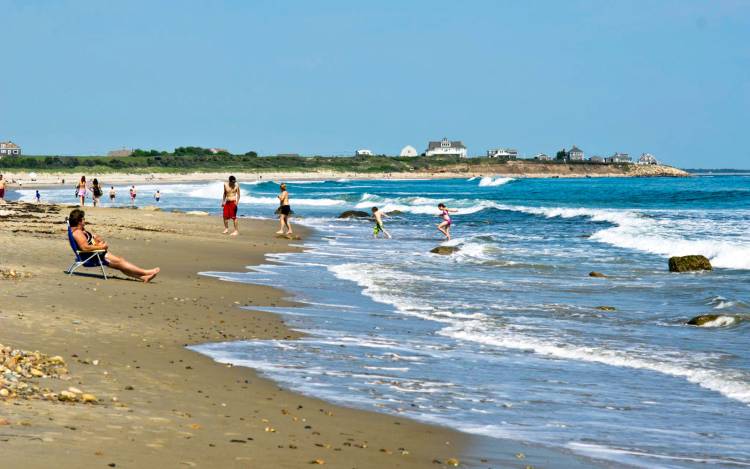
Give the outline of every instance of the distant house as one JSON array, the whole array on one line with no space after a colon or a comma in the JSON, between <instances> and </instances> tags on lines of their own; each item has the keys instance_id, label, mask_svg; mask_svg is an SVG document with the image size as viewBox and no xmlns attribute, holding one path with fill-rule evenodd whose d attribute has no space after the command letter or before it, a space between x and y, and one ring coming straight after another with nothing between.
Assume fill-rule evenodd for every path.
<instances>
[{"instance_id":1,"label":"distant house","mask_svg":"<svg viewBox=\"0 0 750 469\"><path fill-rule=\"evenodd\" d=\"M637 163L637 164L644 165L654 165L658 164L658 162L654 156L652 154L648 153L643 153L639 159Z\"/></svg>"},{"instance_id":2,"label":"distant house","mask_svg":"<svg viewBox=\"0 0 750 469\"><path fill-rule=\"evenodd\" d=\"M21 151L21 147L11 141L5 142L0 142L0 158L7 156L20 156L22 152Z\"/></svg>"},{"instance_id":3,"label":"distant house","mask_svg":"<svg viewBox=\"0 0 750 469\"><path fill-rule=\"evenodd\" d=\"M227 154L229 153L228 150L221 148L209 148L208 151L212 154L218 154L222 153L223 154Z\"/></svg>"},{"instance_id":4,"label":"distant house","mask_svg":"<svg viewBox=\"0 0 750 469\"><path fill-rule=\"evenodd\" d=\"M585 156L583 151L576 146L574 144L571 149L567 152L567 156L569 161L583 161Z\"/></svg>"},{"instance_id":5,"label":"distant house","mask_svg":"<svg viewBox=\"0 0 750 469\"><path fill-rule=\"evenodd\" d=\"M535 160L546 161L550 161L552 158L549 156L543 153L539 153L532 158Z\"/></svg>"},{"instance_id":6,"label":"distant house","mask_svg":"<svg viewBox=\"0 0 750 469\"><path fill-rule=\"evenodd\" d=\"M446 138L444 138L440 141L431 141L428 143L428 147L424 154L427 156L458 156L463 158L467 157L467 150L465 145L460 141L450 141Z\"/></svg>"},{"instance_id":7,"label":"distant house","mask_svg":"<svg viewBox=\"0 0 750 469\"><path fill-rule=\"evenodd\" d=\"M355 151L355 156L373 156L373 152L371 150L367 149L360 149Z\"/></svg>"},{"instance_id":8,"label":"distant house","mask_svg":"<svg viewBox=\"0 0 750 469\"><path fill-rule=\"evenodd\" d=\"M124 148L123 149L110 151L107 154L107 156L112 157L128 157L132 155L133 154L133 150Z\"/></svg>"},{"instance_id":9,"label":"distant house","mask_svg":"<svg viewBox=\"0 0 750 469\"><path fill-rule=\"evenodd\" d=\"M275 156L279 157L298 157L302 156L298 153L280 153Z\"/></svg>"},{"instance_id":10,"label":"distant house","mask_svg":"<svg viewBox=\"0 0 750 469\"><path fill-rule=\"evenodd\" d=\"M616 153L612 155L612 156L605 159L605 162L610 163L632 163L632 161L630 157L627 153L623 153L617 152Z\"/></svg>"},{"instance_id":11,"label":"distant house","mask_svg":"<svg viewBox=\"0 0 750 469\"><path fill-rule=\"evenodd\" d=\"M403 157L415 157L418 155L417 151L413 146L407 145L401 149L400 156Z\"/></svg>"},{"instance_id":12,"label":"distant house","mask_svg":"<svg viewBox=\"0 0 750 469\"><path fill-rule=\"evenodd\" d=\"M509 149L501 148L497 149L487 150L487 158L496 158L506 160L516 160L518 157L518 151L515 149Z\"/></svg>"},{"instance_id":13,"label":"distant house","mask_svg":"<svg viewBox=\"0 0 750 469\"><path fill-rule=\"evenodd\" d=\"M604 158L600 156L595 155L591 157L590 157L589 161L593 163L604 163Z\"/></svg>"}]
</instances>

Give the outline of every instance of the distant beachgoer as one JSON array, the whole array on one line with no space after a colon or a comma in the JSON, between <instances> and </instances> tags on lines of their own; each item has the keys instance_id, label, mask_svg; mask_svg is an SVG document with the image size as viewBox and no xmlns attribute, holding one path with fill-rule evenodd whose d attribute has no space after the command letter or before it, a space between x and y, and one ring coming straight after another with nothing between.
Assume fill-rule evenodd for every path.
<instances>
[{"instance_id":1,"label":"distant beachgoer","mask_svg":"<svg viewBox=\"0 0 750 469\"><path fill-rule=\"evenodd\" d=\"M135 206L135 200L137 195L136 190L134 185L131 185L131 188L129 189L129 193L131 201L131 206Z\"/></svg>"},{"instance_id":2,"label":"distant beachgoer","mask_svg":"<svg viewBox=\"0 0 750 469\"><path fill-rule=\"evenodd\" d=\"M108 243L100 237L85 230L85 212L79 209L75 209L71 211L68 219L70 224L72 233L79 250L83 251L106 250L110 249ZM112 253L106 252L104 256L104 264L114 269L119 270L128 276L136 278L146 283L152 280L161 271L158 267L150 269L143 269Z\"/></svg>"},{"instance_id":3,"label":"distant beachgoer","mask_svg":"<svg viewBox=\"0 0 750 469\"><path fill-rule=\"evenodd\" d=\"M439 216L444 220L437 226L438 230L445 235L447 240L451 240L450 229L452 222L451 218L449 214L457 212L457 209L450 209L446 207L443 203L438 204L438 208L441 212Z\"/></svg>"},{"instance_id":4,"label":"distant beachgoer","mask_svg":"<svg viewBox=\"0 0 750 469\"><path fill-rule=\"evenodd\" d=\"M85 199L87 188L85 174L80 180L76 187L76 194L79 199L80 203L79 205L84 206L85 204Z\"/></svg>"},{"instance_id":5,"label":"distant beachgoer","mask_svg":"<svg viewBox=\"0 0 750 469\"><path fill-rule=\"evenodd\" d=\"M37 189L35 193L35 197L38 204L39 203L41 202L41 195L38 189Z\"/></svg>"},{"instance_id":6,"label":"distant beachgoer","mask_svg":"<svg viewBox=\"0 0 750 469\"><path fill-rule=\"evenodd\" d=\"M103 192L98 181L95 177L92 182L91 190L92 194L93 206L97 207L99 200L103 194Z\"/></svg>"},{"instance_id":7,"label":"distant beachgoer","mask_svg":"<svg viewBox=\"0 0 750 469\"><path fill-rule=\"evenodd\" d=\"M4 175L0 174L0 200L4 200L5 194L6 182L3 178L3 176Z\"/></svg>"},{"instance_id":8,"label":"distant beachgoer","mask_svg":"<svg viewBox=\"0 0 750 469\"><path fill-rule=\"evenodd\" d=\"M229 176L228 183L224 183L224 187L222 201L224 230L222 234L227 234L229 231L229 219L233 221L234 230L231 234L231 236L235 236L239 234L238 229L237 212L241 194L240 188L234 176Z\"/></svg>"},{"instance_id":9,"label":"distant beachgoer","mask_svg":"<svg viewBox=\"0 0 750 469\"><path fill-rule=\"evenodd\" d=\"M278 234L292 235L292 228L290 224L289 219L292 213L289 200L289 194L285 183L281 183L280 188L281 192L278 197L280 205L277 211L280 221L280 230L276 232Z\"/></svg>"},{"instance_id":10,"label":"distant beachgoer","mask_svg":"<svg viewBox=\"0 0 750 469\"><path fill-rule=\"evenodd\" d=\"M116 192L113 186L112 185L109 191L109 198L111 203L114 203L116 195Z\"/></svg>"},{"instance_id":11,"label":"distant beachgoer","mask_svg":"<svg viewBox=\"0 0 750 469\"><path fill-rule=\"evenodd\" d=\"M161 195L160 191L157 189L154 195L155 201L158 203L160 201Z\"/></svg>"},{"instance_id":12,"label":"distant beachgoer","mask_svg":"<svg viewBox=\"0 0 750 469\"><path fill-rule=\"evenodd\" d=\"M382 217L388 217L383 212L379 211L378 207L372 207L372 213L375 220L375 225L373 229L373 237L378 238L380 231L389 239L391 239L391 235L386 231L383 225Z\"/></svg>"}]
</instances>

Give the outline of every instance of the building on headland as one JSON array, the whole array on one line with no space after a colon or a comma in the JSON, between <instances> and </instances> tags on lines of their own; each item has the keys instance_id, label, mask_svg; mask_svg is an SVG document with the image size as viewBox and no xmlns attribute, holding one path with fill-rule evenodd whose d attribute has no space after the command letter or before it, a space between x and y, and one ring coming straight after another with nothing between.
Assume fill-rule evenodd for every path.
<instances>
[{"instance_id":1,"label":"building on headland","mask_svg":"<svg viewBox=\"0 0 750 469\"><path fill-rule=\"evenodd\" d=\"M637 163L637 164L644 165L654 165L658 164L658 162L654 156L652 154L648 153L643 153L639 159Z\"/></svg>"},{"instance_id":2,"label":"building on headland","mask_svg":"<svg viewBox=\"0 0 750 469\"><path fill-rule=\"evenodd\" d=\"M460 141L450 141L446 138L444 138L440 141L429 141L427 150L425 152L425 156L458 156L462 158L467 158L467 147Z\"/></svg>"},{"instance_id":3,"label":"building on headland","mask_svg":"<svg viewBox=\"0 0 750 469\"><path fill-rule=\"evenodd\" d=\"M516 160L518 157L518 151L515 149L498 148L500 149L492 149L487 151L487 158L497 158L503 160Z\"/></svg>"},{"instance_id":4,"label":"building on headland","mask_svg":"<svg viewBox=\"0 0 750 469\"><path fill-rule=\"evenodd\" d=\"M418 156L417 150L412 146L411 145L407 145L401 149L400 154L401 157L414 157Z\"/></svg>"},{"instance_id":5,"label":"building on headland","mask_svg":"<svg viewBox=\"0 0 750 469\"><path fill-rule=\"evenodd\" d=\"M589 160L592 163L604 163L605 159L603 157L596 155L592 156L591 156Z\"/></svg>"},{"instance_id":6,"label":"building on headland","mask_svg":"<svg viewBox=\"0 0 750 469\"><path fill-rule=\"evenodd\" d=\"M573 145L571 149L567 152L567 159L570 161L583 161L585 156L584 152L579 148L577 146Z\"/></svg>"},{"instance_id":7,"label":"building on headland","mask_svg":"<svg viewBox=\"0 0 750 469\"><path fill-rule=\"evenodd\" d=\"M128 157L132 155L133 154L133 150L132 149L122 148L122 149L110 151L107 154L108 157Z\"/></svg>"},{"instance_id":8,"label":"building on headland","mask_svg":"<svg viewBox=\"0 0 750 469\"><path fill-rule=\"evenodd\" d=\"M208 151L212 154L228 154L229 152L228 150L221 148L209 148Z\"/></svg>"},{"instance_id":9,"label":"building on headland","mask_svg":"<svg viewBox=\"0 0 750 469\"><path fill-rule=\"evenodd\" d=\"M0 158L7 156L19 156L22 154L21 147L11 141L5 142L0 142Z\"/></svg>"},{"instance_id":10,"label":"building on headland","mask_svg":"<svg viewBox=\"0 0 750 469\"><path fill-rule=\"evenodd\" d=\"M605 162L610 163L632 163L632 161L630 157L627 153L623 153L617 152L616 153L612 155L612 156L605 159Z\"/></svg>"},{"instance_id":11,"label":"building on headland","mask_svg":"<svg viewBox=\"0 0 750 469\"><path fill-rule=\"evenodd\" d=\"M355 156L373 156L373 152L371 150L367 149L359 149L355 151Z\"/></svg>"},{"instance_id":12,"label":"building on headland","mask_svg":"<svg viewBox=\"0 0 750 469\"><path fill-rule=\"evenodd\" d=\"M552 158L548 155L544 153L537 153L533 158L534 160L543 161L550 161Z\"/></svg>"},{"instance_id":13,"label":"building on headland","mask_svg":"<svg viewBox=\"0 0 750 469\"><path fill-rule=\"evenodd\" d=\"M299 157L302 156L298 153L279 153L275 156L280 157Z\"/></svg>"}]
</instances>

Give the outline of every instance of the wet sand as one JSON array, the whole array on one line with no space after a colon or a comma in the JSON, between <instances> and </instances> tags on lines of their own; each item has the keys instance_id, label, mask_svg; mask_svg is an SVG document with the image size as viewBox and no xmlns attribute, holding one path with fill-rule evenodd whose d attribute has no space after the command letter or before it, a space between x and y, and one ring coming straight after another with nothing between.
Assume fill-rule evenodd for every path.
<instances>
[{"instance_id":1,"label":"wet sand","mask_svg":"<svg viewBox=\"0 0 750 469\"><path fill-rule=\"evenodd\" d=\"M588 467L593 463L564 453L537 448L510 441L483 439L389 415L343 408L284 390L247 368L226 366L186 349L185 345L250 338L291 339L299 334L287 328L277 315L240 307L292 306L282 290L261 286L232 283L197 275L199 271L234 271L264 262L264 254L298 249L299 241L275 238L276 225L273 221L241 220L240 237L221 236L221 221L215 217L127 209L87 208L89 228L109 241L112 251L143 267L160 266L161 272L151 285L129 280L119 272L106 282L96 269L84 269L80 275L67 276L64 272L74 257L67 243L64 220L71 207L14 203L0 206L0 269L17 275L0 276L0 345L64 357L70 374L59 378L33 378L29 381L57 392L73 387L96 396L96 404L62 402L50 399L0 398L0 467L46 468L115 467L149 468L154 467L305 467L318 464L334 467L452 467L453 457L464 467Z\"/></svg>"}]
</instances>

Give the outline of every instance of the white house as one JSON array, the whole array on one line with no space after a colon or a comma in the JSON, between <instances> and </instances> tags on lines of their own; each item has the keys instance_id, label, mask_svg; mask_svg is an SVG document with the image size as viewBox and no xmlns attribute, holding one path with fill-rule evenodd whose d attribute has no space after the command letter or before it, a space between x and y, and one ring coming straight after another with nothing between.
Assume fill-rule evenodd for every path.
<instances>
[{"instance_id":1,"label":"white house","mask_svg":"<svg viewBox=\"0 0 750 469\"><path fill-rule=\"evenodd\" d=\"M550 161L552 158L549 156L543 153L538 153L540 154L535 155L533 159L535 160L546 161Z\"/></svg>"},{"instance_id":2,"label":"white house","mask_svg":"<svg viewBox=\"0 0 750 469\"><path fill-rule=\"evenodd\" d=\"M408 145L401 149L400 156L403 157L414 157L418 156L417 150L412 146Z\"/></svg>"},{"instance_id":3,"label":"white house","mask_svg":"<svg viewBox=\"0 0 750 469\"><path fill-rule=\"evenodd\" d=\"M5 142L0 142L0 158L7 156L21 156L21 147L11 141Z\"/></svg>"},{"instance_id":4,"label":"white house","mask_svg":"<svg viewBox=\"0 0 750 469\"><path fill-rule=\"evenodd\" d=\"M571 149L567 152L568 154L568 160L573 161L583 161L585 156L583 151L576 146L574 144Z\"/></svg>"},{"instance_id":5,"label":"white house","mask_svg":"<svg viewBox=\"0 0 750 469\"><path fill-rule=\"evenodd\" d=\"M460 141L450 141L446 138L444 138L440 141L431 141L428 143L428 147L425 153L426 156L458 156L462 158L467 158L467 150L465 145Z\"/></svg>"},{"instance_id":6,"label":"white house","mask_svg":"<svg viewBox=\"0 0 750 469\"><path fill-rule=\"evenodd\" d=\"M371 150L367 149L359 149L355 151L355 156L373 156L373 152Z\"/></svg>"},{"instance_id":7,"label":"white house","mask_svg":"<svg viewBox=\"0 0 750 469\"><path fill-rule=\"evenodd\" d=\"M637 164L644 165L654 165L658 164L658 162L654 156L652 154L648 153L643 153L639 159L637 163Z\"/></svg>"},{"instance_id":8,"label":"white house","mask_svg":"<svg viewBox=\"0 0 750 469\"><path fill-rule=\"evenodd\" d=\"M509 149L501 148L497 149L487 150L487 158L495 158L507 160L516 160L518 157L518 151L515 149Z\"/></svg>"},{"instance_id":9,"label":"white house","mask_svg":"<svg viewBox=\"0 0 750 469\"><path fill-rule=\"evenodd\" d=\"M604 158L600 156L595 155L590 157L589 161L593 163L602 163L604 162Z\"/></svg>"},{"instance_id":10,"label":"white house","mask_svg":"<svg viewBox=\"0 0 750 469\"><path fill-rule=\"evenodd\" d=\"M632 161L630 157L627 153L623 153L617 152L615 154L610 157L609 157L604 160L608 163L631 163Z\"/></svg>"}]
</instances>

